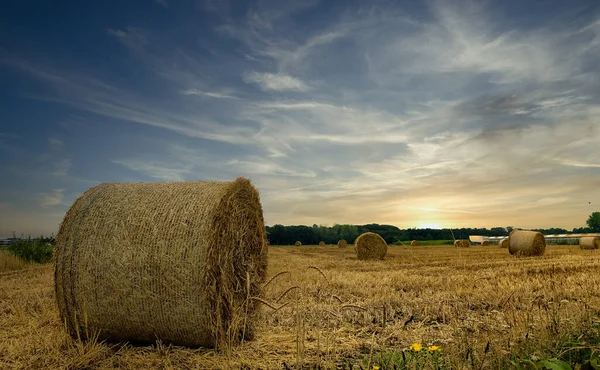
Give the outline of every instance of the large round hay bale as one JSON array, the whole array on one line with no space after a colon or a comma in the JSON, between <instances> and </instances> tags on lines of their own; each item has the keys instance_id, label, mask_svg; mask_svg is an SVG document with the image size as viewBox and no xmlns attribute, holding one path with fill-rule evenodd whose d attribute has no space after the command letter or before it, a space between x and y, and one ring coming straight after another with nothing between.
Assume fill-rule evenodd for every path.
<instances>
[{"instance_id":1,"label":"large round hay bale","mask_svg":"<svg viewBox=\"0 0 600 370\"><path fill-rule=\"evenodd\" d=\"M337 244L338 248L346 248L348 245L347 241L343 239L339 240Z\"/></svg>"},{"instance_id":2,"label":"large round hay bale","mask_svg":"<svg viewBox=\"0 0 600 370\"><path fill-rule=\"evenodd\" d=\"M388 246L384 239L378 234L371 232L366 232L357 237L355 241L355 251L359 260L370 260L383 259L386 255Z\"/></svg>"},{"instance_id":3,"label":"large round hay bale","mask_svg":"<svg viewBox=\"0 0 600 370\"><path fill-rule=\"evenodd\" d=\"M72 337L98 336L99 340L147 343L159 339L166 343L190 346L219 347L237 343L243 337L251 339L258 312L258 302L246 298L261 296L261 286L266 275L267 259L266 233L259 194L248 179L239 178L233 182L103 183L86 191L67 212L57 235L55 267L55 293L61 317Z\"/></svg>"},{"instance_id":4,"label":"large round hay bale","mask_svg":"<svg viewBox=\"0 0 600 370\"><path fill-rule=\"evenodd\" d=\"M421 245L419 241L417 240L412 240L411 245L412 246L419 246Z\"/></svg>"},{"instance_id":5,"label":"large round hay bale","mask_svg":"<svg viewBox=\"0 0 600 370\"><path fill-rule=\"evenodd\" d=\"M485 240L483 241L482 241L481 245L484 246L489 246L489 241Z\"/></svg>"},{"instance_id":6,"label":"large round hay bale","mask_svg":"<svg viewBox=\"0 0 600 370\"><path fill-rule=\"evenodd\" d=\"M319 244L319 246L325 246L326 245L324 241L320 241Z\"/></svg>"},{"instance_id":7,"label":"large round hay bale","mask_svg":"<svg viewBox=\"0 0 600 370\"><path fill-rule=\"evenodd\" d=\"M510 254L515 254L523 256L542 256L545 252L546 244L544 236L540 232L521 230L513 230L509 236L509 250Z\"/></svg>"},{"instance_id":8,"label":"large round hay bale","mask_svg":"<svg viewBox=\"0 0 600 370\"><path fill-rule=\"evenodd\" d=\"M461 245L461 240L455 240L454 242L454 246L456 247L460 247Z\"/></svg>"},{"instance_id":9,"label":"large round hay bale","mask_svg":"<svg viewBox=\"0 0 600 370\"><path fill-rule=\"evenodd\" d=\"M581 249L599 249L600 247L600 238L596 237L581 237L579 240L579 244Z\"/></svg>"},{"instance_id":10,"label":"large round hay bale","mask_svg":"<svg viewBox=\"0 0 600 370\"><path fill-rule=\"evenodd\" d=\"M302 243L300 241L296 241L295 244L295 246L302 246Z\"/></svg>"},{"instance_id":11,"label":"large round hay bale","mask_svg":"<svg viewBox=\"0 0 600 370\"><path fill-rule=\"evenodd\" d=\"M499 241L499 246L502 248L508 248L509 244L509 240L508 238L504 238Z\"/></svg>"},{"instance_id":12,"label":"large round hay bale","mask_svg":"<svg viewBox=\"0 0 600 370\"><path fill-rule=\"evenodd\" d=\"M472 247L471 246L471 244L469 240L467 239L463 239L465 240L461 240L461 247L466 248Z\"/></svg>"}]
</instances>

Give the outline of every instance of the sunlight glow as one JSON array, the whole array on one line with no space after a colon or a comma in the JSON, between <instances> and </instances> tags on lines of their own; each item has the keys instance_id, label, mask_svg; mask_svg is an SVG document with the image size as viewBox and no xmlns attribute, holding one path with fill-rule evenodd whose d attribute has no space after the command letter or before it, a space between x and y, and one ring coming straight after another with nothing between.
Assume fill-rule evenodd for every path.
<instances>
[{"instance_id":1,"label":"sunlight glow","mask_svg":"<svg viewBox=\"0 0 600 370\"><path fill-rule=\"evenodd\" d=\"M422 229L426 228L435 229L440 229L442 228L441 224L437 223L430 222L426 222L424 223L420 223L418 226L418 228Z\"/></svg>"}]
</instances>

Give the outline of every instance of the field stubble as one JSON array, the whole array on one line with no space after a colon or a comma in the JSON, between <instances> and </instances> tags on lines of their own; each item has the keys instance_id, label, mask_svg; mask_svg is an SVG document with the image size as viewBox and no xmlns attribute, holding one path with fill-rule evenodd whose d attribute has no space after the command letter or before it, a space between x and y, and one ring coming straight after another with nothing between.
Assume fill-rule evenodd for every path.
<instances>
[{"instance_id":1,"label":"field stubble","mask_svg":"<svg viewBox=\"0 0 600 370\"><path fill-rule=\"evenodd\" d=\"M357 261L352 248L322 247L272 247L269 252L269 278L276 276L265 287L265 300L278 311L265 306L262 312L260 329L255 340L221 353L211 350L171 347L160 344L143 347L127 345L72 341L59 320L54 298L52 268L47 267L0 274L0 368L229 368L282 368L284 362L292 367L299 363L328 367L347 362L358 363L387 349L401 350L413 343L439 346L447 365L452 368L472 368L474 358L478 359L478 368L506 368L508 356L543 355L545 351L586 330L597 320L600 309L600 254L596 250L584 251L572 246L549 246L544 257L516 258L496 246L457 249L449 246L429 247L390 247L384 261Z\"/></svg>"}]
</instances>

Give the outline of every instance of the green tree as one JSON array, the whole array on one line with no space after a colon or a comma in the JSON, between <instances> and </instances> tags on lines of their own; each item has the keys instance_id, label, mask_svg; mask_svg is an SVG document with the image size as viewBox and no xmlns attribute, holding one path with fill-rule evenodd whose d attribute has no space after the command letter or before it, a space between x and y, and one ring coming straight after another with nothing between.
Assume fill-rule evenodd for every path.
<instances>
[{"instance_id":1,"label":"green tree","mask_svg":"<svg viewBox=\"0 0 600 370\"><path fill-rule=\"evenodd\" d=\"M593 212L589 217L587 221L587 224L590 229L594 232L600 232L600 212Z\"/></svg>"}]
</instances>

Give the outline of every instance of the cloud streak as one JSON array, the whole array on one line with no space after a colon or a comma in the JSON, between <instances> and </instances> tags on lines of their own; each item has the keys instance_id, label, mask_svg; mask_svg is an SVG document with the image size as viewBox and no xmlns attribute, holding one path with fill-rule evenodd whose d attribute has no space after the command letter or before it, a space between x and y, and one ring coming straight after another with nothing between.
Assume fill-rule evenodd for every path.
<instances>
[{"instance_id":1,"label":"cloud streak","mask_svg":"<svg viewBox=\"0 0 600 370\"><path fill-rule=\"evenodd\" d=\"M283 74L264 73L254 72L250 72L243 75L245 83L253 83L258 85L262 90L269 91L286 91L286 90L303 92L309 90L309 86L299 79L289 75Z\"/></svg>"}]
</instances>

